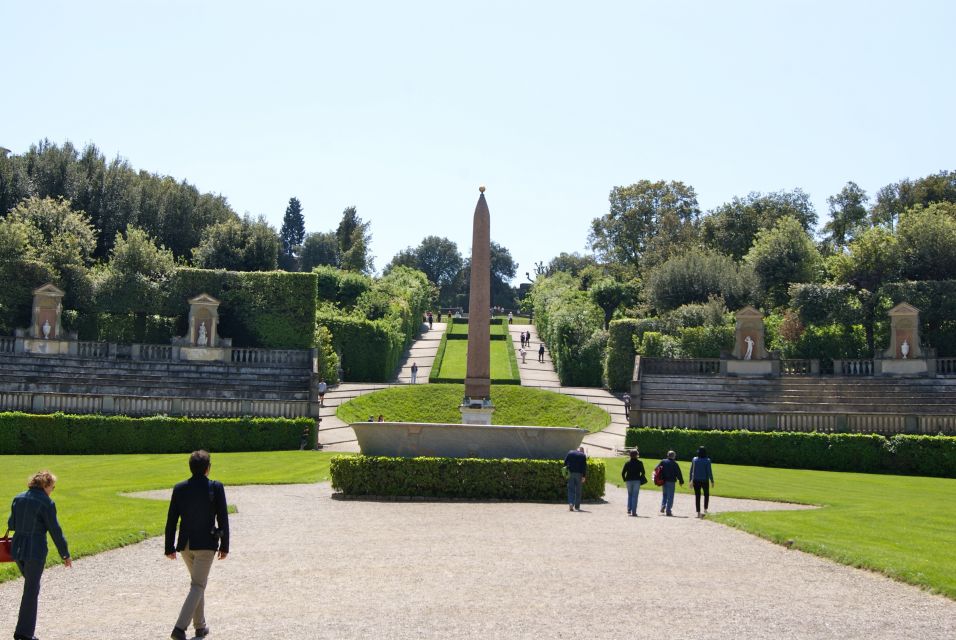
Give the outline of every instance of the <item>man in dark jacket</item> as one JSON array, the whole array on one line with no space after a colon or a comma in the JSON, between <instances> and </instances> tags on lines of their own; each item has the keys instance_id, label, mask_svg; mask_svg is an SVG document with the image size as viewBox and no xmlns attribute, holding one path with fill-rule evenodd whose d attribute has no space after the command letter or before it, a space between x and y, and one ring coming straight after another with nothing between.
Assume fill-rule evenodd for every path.
<instances>
[{"instance_id":1,"label":"man in dark jacket","mask_svg":"<svg viewBox=\"0 0 956 640\"><path fill-rule=\"evenodd\" d=\"M622 466L622 478L625 482L627 490L627 511L630 516L637 516L637 504L641 485L647 482L645 474L645 470L642 462L639 458L639 453L637 449L633 449L629 451L630 460Z\"/></svg>"},{"instance_id":2,"label":"man in dark jacket","mask_svg":"<svg viewBox=\"0 0 956 640\"><path fill-rule=\"evenodd\" d=\"M174 560L180 551L191 577L191 587L170 637L174 640L186 640L185 631L192 619L196 636L202 638L210 633L204 617L204 593L210 569L217 552L220 560L226 559L229 551L229 530L227 504L223 484L207 479L211 465L209 452L202 450L191 453L189 461L192 478L175 485L170 502L165 532L165 552L167 557ZM177 523L179 526L179 537L174 546Z\"/></svg>"},{"instance_id":3,"label":"man in dark jacket","mask_svg":"<svg viewBox=\"0 0 956 640\"><path fill-rule=\"evenodd\" d=\"M667 457L660 462L658 466L661 468L661 473L664 483L662 487L662 502L660 512L664 513L668 516L672 516L672 510L677 480L683 487L684 481L680 467L676 460L676 452L672 450L667 452Z\"/></svg>"},{"instance_id":4,"label":"man in dark jacket","mask_svg":"<svg viewBox=\"0 0 956 640\"><path fill-rule=\"evenodd\" d=\"M568 479L567 483L568 493L569 510L573 511L576 510L580 511L580 506L583 489L583 484L586 480L587 466L587 457L582 446L577 449L569 451L564 461L564 465L568 470Z\"/></svg>"}]
</instances>

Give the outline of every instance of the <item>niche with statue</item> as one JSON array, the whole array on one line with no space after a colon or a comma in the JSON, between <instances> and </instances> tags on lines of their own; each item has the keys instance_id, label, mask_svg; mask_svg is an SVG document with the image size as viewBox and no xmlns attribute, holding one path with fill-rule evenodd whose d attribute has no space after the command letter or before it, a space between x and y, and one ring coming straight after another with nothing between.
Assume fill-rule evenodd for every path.
<instances>
[{"instance_id":1,"label":"niche with statue","mask_svg":"<svg viewBox=\"0 0 956 640\"><path fill-rule=\"evenodd\" d=\"M220 301L206 293L202 293L188 300L190 306L187 335L174 341L180 345L179 353L181 359L197 361L228 361L231 344L231 339L221 337L218 330Z\"/></svg>"}]
</instances>

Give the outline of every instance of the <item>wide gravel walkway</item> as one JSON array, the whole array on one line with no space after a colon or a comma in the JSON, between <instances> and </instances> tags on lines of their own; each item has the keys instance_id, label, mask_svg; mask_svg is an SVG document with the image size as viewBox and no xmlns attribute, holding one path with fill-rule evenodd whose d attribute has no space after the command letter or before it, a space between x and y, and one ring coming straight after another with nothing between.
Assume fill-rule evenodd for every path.
<instances>
[{"instance_id":1,"label":"wide gravel walkway","mask_svg":"<svg viewBox=\"0 0 956 640\"><path fill-rule=\"evenodd\" d=\"M239 512L233 516L233 554L214 565L206 598L211 639L426 638L880 638L956 638L956 603L865 571L852 569L775 545L704 519L658 516L659 492L643 491L638 518L626 517L624 490L609 486L606 503L586 505L582 513L570 513L563 505L516 503L381 502L332 499L329 484L226 488ZM78 561L71 571L59 566L45 573L37 635L44 640L122 639L166 639L188 586L185 568L164 558L159 538ZM22 581L0 584L0 631L12 635ZM711 505L715 511L780 508L784 505L716 498ZM676 514L692 513L692 497L678 495Z\"/></svg>"}]
</instances>

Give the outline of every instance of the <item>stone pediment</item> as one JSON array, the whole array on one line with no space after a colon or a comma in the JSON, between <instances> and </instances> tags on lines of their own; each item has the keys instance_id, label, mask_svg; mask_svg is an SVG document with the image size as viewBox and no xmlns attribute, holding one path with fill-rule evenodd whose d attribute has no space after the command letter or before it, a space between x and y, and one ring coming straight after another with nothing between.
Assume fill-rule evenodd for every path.
<instances>
[{"instance_id":1,"label":"stone pediment","mask_svg":"<svg viewBox=\"0 0 956 640\"><path fill-rule=\"evenodd\" d=\"M219 305L220 301L217 299L206 293L202 293L188 300L189 305Z\"/></svg>"},{"instance_id":2,"label":"stone pediment","mask_svg":"<svg viewBox=\"0 0 956 640\"><path fill-rule=\"evenodd\" d=\"M35 296L40 295L52 297L63 297L66 293L51 283L48 283L33 290L32 293Z\"/></svg>"},{"instance_id":3,"label":"stone pediment","mask_svg":"<svg viewBox=\"0 0 956 640\"><path fill-rule=\"evenodd\" d=\"M906 302L902 302L888 311L888 316L907 315L915 315L919 313L919 310Z\"/></svg>"}]
</instances>

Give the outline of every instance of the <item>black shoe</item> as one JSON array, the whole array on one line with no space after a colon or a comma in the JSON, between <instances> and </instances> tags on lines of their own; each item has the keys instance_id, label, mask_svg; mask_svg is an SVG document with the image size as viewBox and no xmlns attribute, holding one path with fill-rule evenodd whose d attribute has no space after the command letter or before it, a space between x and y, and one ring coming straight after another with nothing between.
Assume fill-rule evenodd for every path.
<instances>
[{"instance_id":1,"label":"black shoe","mask_svg":"<svg viewBox=\"0 0 956 640\"><path fill-rule=\"evenodd\" d=\"M187 640L187 636L185 630L179 629L178 627L174 627L173 631L171 633L170 638L173 640Z\"/></svg>"},{"instance_id":2,"label":"black shoe","mask_svg":"<svg viewBox=\"0 0 956 640\"><path fill-rule=\"evenodd\" d=\"M14 640L39 640L36 636L30 637L15 633L14 636Z\"/></svg>"},{"instance_id":3,"label":"black shoe","mask_svg":"<svg viewBox=\"0 0 956 640\"><path fill-rule=\"evenodd\" d=\"M208 635L210 631L208 626L203 627L195 629L195 636L199 638L204 638Z\"/></svg>"}]
</instances>

